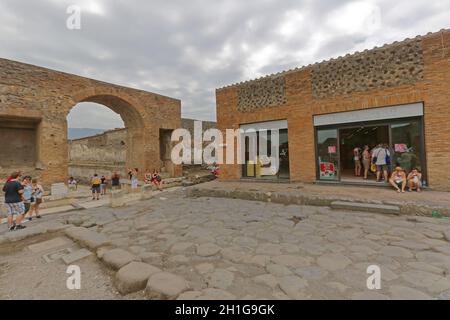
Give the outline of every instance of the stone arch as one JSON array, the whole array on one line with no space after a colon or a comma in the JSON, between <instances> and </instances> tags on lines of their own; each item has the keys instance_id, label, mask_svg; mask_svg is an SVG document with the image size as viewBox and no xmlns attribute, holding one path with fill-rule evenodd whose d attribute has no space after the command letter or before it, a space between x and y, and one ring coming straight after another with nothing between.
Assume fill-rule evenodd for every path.
<instances>
[{"instance_id":1,"label":"stone arch","mask_svg":"<svg viewBox=\"0 0 450 320\"><path fill-rule=\"evenodd\" d=\"M181 124L181 100L141 90L126 87L23 63L0 58L0 72L2 80L0 87L0 129L7 130L12 139L7 147L22 146L26 137L26 146L32 146L33 150L18 151L25 157L33 159L24 165L23 171L39 178L44 185L66 181L68 170L67 115L76 104L82 102L95 102L106 106L121 115L127 129L127 138L125 142L130 149L127 153L126 166L144 169L158 168L161 164L159 139L162 131L178 129ZM12 160L4 158L6 165L19 169L23 163L13 162L17 157ZM24 128L31 133L24 138L19 134L11 133ZM171 175L176 176L181 175L181 166L174 166ZM7 175L9 169L0 162L0 175Z\"/></svg>"},{"instance_id":2,"label":"stone arch","mask_svg":"<svg viewBox=\"0 0 450 320\"><path fill-rule=\"evenodd\" d=\"M124 122L127 134L126 147L126 168L139 168L142 172L146 166L145 159L147 158L144 146L146 143L146 134L149 130L148 126L145 121L146 115L145 109L132 97L123 92L116 90L112 90L108 88L96 88L95 90L89 89L82 90L75 93L70 104L66 110L66 119L73 107L82 102L91 102L103 105L120 115ZM68 164L69 159L66 160ZM68 171L68 166L66 170ZM67 129L67 120L66 127Z\"/></svg>"}]
</instances>

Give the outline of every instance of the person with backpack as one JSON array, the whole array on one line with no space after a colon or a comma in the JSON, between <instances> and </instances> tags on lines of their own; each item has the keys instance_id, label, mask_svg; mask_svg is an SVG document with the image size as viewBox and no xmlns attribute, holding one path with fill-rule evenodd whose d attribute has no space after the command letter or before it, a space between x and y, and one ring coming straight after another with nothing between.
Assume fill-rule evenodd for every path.
<instances>
[{"instance_id":1,"label":"person with backpack","mask_svg":"<svg viewBox=\"0 0 450 320\"><path fill-rule=\"evenodd\" d=\"M381 182L381 174L383 174L384 181L388 183L388 167L390 164L390 152L386 146L388 145L381 143L373 150L372 159L372 163L376 165L377 166L377 170L376 174L377 178L377 182Z\"/></svg>"},{"instance_id":2,"label":"person with backpack","mask_svg":"<svg viewBox=\"0 0 450 320\"><path fill-rule=\"evenodd\" d=\"M13 172L10 177L10 179L3 187L3 192L5 192L5 205L7 212L7 218L8 228L10 231L22 229L26 227L21 224L23 220L25 212L25 208L22 197L24 192L22 184L18 180L20 177L20 172ZM15 215L16 217L15 224L13 220Z\"/></svg>"}]
</instances>

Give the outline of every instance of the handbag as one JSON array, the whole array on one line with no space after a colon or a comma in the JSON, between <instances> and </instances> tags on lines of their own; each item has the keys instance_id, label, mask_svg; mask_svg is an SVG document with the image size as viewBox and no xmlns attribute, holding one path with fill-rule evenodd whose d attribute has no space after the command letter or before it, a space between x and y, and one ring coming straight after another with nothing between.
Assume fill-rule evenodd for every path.
<instances>
[{"instance_id":1,"label":"handbag","mask_svg":"<svg viewBox=\"0 0 450 320\"><path fill-rule=\"evenodd\" d=\"M371 168L370 168L372 172L376 172L377 171L377 167L376 164L373 163L371 166Z\"/></svg>"}]
</instances>

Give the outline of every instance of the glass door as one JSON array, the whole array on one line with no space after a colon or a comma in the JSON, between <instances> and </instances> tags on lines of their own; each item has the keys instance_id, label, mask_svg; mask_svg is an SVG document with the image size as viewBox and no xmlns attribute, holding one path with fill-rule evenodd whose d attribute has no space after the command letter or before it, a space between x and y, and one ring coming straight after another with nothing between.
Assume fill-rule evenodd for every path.
<instances>
[{"instance_id":1,"label":"glass door","mask_svg":"<svg viewBox=\"0 0 450 320\"><path fill-rule=\"evenodd\" d=\"M418 119L413 120L409 120L399 123L391 124L391 146L393 150L392 165L402 167L408 174L414 167L424 174L425 165L424 162L423 137L422 122Z\"/></svg>"},{"instance_id":2,"label":"glass door","mask_svg":"<svg viewBox=\"0 0 450 320\"><path fill-rule=\"evenodd\" d=\"M317 129L317 145L318 177L321 180L328 180L335 181L339 180L339 161L338 138L338 129Z\"/></svg>"}]
</instances>

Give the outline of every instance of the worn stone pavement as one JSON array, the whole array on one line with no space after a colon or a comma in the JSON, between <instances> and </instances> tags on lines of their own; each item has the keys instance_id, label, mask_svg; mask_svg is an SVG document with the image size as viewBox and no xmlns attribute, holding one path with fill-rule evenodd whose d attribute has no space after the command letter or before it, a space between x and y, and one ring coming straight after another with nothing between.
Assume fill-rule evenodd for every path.
<instances>
[{"instance_id":1,"label":"worn stone pavement","mask_svg":"<svg viewBox=\"0 0 450 320\"><path fill-rule=\"evenodd\" d=\"M111 240L111 244L132 253L140 260L165 272L179 276L187 282L187 290L183 289L178 299L399 299L450 299L450 220L420 217L388 216L382 214L336 211L326 207L317 207L277 204L253 201L218 198L187 198L183 189L122 208L96 208L70 213L54 219L64 220L76 225L83 225L104 235ZM381 290L368 290L366 284L368 276L367 267L374 264L381 267Z\"/></svg>"}]
</instances>

